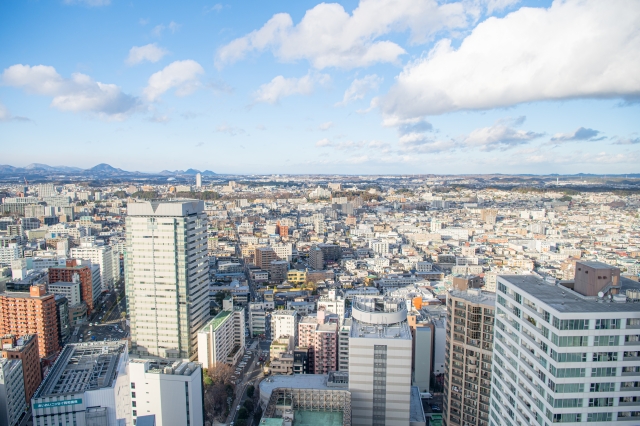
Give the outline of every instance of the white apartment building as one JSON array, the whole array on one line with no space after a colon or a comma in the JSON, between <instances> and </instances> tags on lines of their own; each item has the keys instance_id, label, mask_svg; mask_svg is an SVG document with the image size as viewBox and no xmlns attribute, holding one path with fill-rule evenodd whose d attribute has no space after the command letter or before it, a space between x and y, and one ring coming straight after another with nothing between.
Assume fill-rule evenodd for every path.
<instances>
[{"instance_id":1,"label":"white apartment building","mask_svg":"<svg viewBox=\"0 0 640 426\"><path fill-rule=\"evenodd\" d=\"M317 310L323 308L326 312L335 314L339 316L340 325L343 322L345 313L345 301L343 297L336 295L336 290L330 290L327 296L323 296L318 299L317 304Z\"/></svg>"},{"instance_id":2,"label":"white apartment building","mask_svg":"<svg viewBox=\"0 0 640 426\"><path fill-rule=\"evenodd\" d=\"M382 255L385 254L389 253L389 243L386 241L376 240L374 240L370 242L370 247L373 251L374 253Z\"/></svg>"},{"instance_id":3,"label":"white apartment building","mask_svg":"<svg viewBox=\"0 0 640 426\"><path fill-rule=\"evenodd\" d=\"M338 371L344 371L348 372L349 368L349 339L351 328L352 322L352 318L345 318L342 322L339 328L338 345Z\"/></svg>"},{"instance_id":4,"label":"white apartment building","mask_svg":"<svg viewBox=\"0 0 640 426\"><path fill-rule=\"evenodd\" d=\"M11 265L12 261L20 258L21 249L19 245L15 243L9 243L4 245L0 245L0 266L7 266Z\"/></svg>"},{"instance_id":5,"label":"white apartment building","mask_svg":"<svg viewBox=\"0 0 640 426\"><path fill-rule=\"evenodd\" d=\"M130 384L127 366L129 360L126 341L113 341L109 342L89 342L66 345L33 397L31 406L34 426L72 425L79 426L110 425L122 425L131 426L131 405Z\"/></svg>"},{"instance_id":6,"label":"white apartment building","mask_svg":"<svg viewBox=\"0 0 640 426\"><path fill-rule=\"evenodd\" d=\"M90 242L83 242L80 247L72 248L70 254L71 258L88 259L92 263L100 266L102 292L107 291L112 289L120 277L120 269L119 254L109 246L98 246Z\"/></svg>"},{"instance_id":7,"label":"white apartment building","mask_svg":"<svg viewBox=\"0 0 640 426\"><path fill-rule=\"evenodd\" d=\"M70 307L81 303L81 297L80 282L57 282L48 284L48 291L54 294L63 296L67 298Z\"/></svg>"},{"instance_id":8,"label":"white apartment building","mask_svg":"<svg viewBox=\"0 0 640 426\"><path fill-rule=\"evenodd\" d=\"M569 426L588 423L607 424L622 421L626 424L640 424L640 303L640 284L629 280L620 281L611 267L595 262L578 263L575 284L560 285L534 276L511 275L498 277L493 369L490 425L501 425L562 423Z\"/></svg>"},{"instance_id":9,"label":"white apartment building","mask_svg":"<svg viewBox=\"0 0 640 426\"><path fill-rule=\"evenodd\" d=\"M349 389L351 393L352 413L352 425L366 425L405 426L410 424L412 336L407 321L407 313L406 302L402 299L382 297L359 297L354 300L352 308L352 321L349 339Z\"/></svg>"},{"instance_id":10,"label":"white apartment building","mask_svg":"<svg viewBox=\"0 0 640 426\"><path fill-rule=\"evenodd\" d=\"M23 374L22 363L21 359L10 359L0 358L0 424L4 425L13 426L17 424L20 418L27 409L25 398L25 394Z\"/></svg>"},{"instance_id":11,"label":"white apartment building","mask_svg":"<svg viewBox=\"0 0 640 426\"><path fill-rule=\"evenodd\" d=\"M209 301L208 297L209 265L207 254L207 219L202 201L191 200L131 203L127 206L126 231L127 248L125 262L125 271L128 311L130 315L131 345L132 353L141 356L156 356L164 358L178 358L194 360L197 356L198 332L209 318Z\"/></svg>"},{"instance_id":12,"label":"white apartment building","mask_svg":"<svg viewBox=\"0 0 640 426\"><path fill-rule=\"evenodd\" d=\"M213 368L216 363L225 363L233 365L243 355L245 348L245 310L240 306L234 308L232 296L228 296L223 302L223 310L206 324L198 333L198 361L206 368Z\"/></svg>"},{"instance_id":13,"label":"white apartment building","mask_svg":"<svg viewBox=\"0 0 640 426\"><path fill-rule=\"evenodd\" d=\"M294 336L294 341L297 345L297 320L298 322L297 311L293 310L279 310L273 312L271 316L271 337L275 340L282 336Z\"/></svg>"},{"instance_id":14,"label":"white apartment building","mask_svg":"<svg viewBox=\"0 0 640 426\"><path fill-rule=\"evenodd\" d=\"M249 324L250 336L255 337L266 333L266 308L264 303L249 303L248 308Z\"/></svg>"},{"instance_id":15,"label":"white apartment building","mask_svg":"<svg viewBox=\"0 0 640 426\"><path fill-rule=\"evenodd\" d=\"M132 359L129 364L129 376L130 380L132 424L136 423L137 418L141 416L155 415L155 426L165 426L184 425L199 426L204 424L203 406L202 368L199 363L161 359Z\"/></svg>"}]
</instances>

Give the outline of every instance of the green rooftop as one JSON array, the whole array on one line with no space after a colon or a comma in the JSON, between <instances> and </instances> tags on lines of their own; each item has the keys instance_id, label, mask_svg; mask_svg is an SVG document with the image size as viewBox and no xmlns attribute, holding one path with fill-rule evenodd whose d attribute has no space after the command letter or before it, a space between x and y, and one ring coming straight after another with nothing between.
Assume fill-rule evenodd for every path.
<instances>
[{"instance_id":1,"label":"green rooftop","mask_svg":"<svg viewBox=\"0 0 640 426\"><path fill-rule=\"evenodd\" d=\"M205 331L216 331L220 326L232 313L232 311L222 311L214 317L203 329Z\"/></svg>"},{"instance_id":2,"label":"green rooftop","mask_svg":"<svg viewBox=\"0 0 640 426\"><path fill-rule=\"evenodd\" d=\"M325 426L343 426L343 412L314 411L308 411L296 410L294 413L294 426L316 426L320 425Z\"/></svg>"}]
</instances>

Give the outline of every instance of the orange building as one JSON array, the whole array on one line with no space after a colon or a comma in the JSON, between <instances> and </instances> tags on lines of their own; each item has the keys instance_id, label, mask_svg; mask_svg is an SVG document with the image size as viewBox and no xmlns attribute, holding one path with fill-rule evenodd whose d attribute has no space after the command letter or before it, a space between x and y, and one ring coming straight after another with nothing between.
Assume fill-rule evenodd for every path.
<instances>
[{"instance_id":1,"label":"orange building","mask_svg":"<svg viewBox=\"0 0 640 426\"><path fill-rule=\"evenodd\" d=\"M75 259L66 260L66 267L55 267L49 268L49 284L57 282L74 282L74 276L76 276L80 283L81 299L87 306L87 315L90 316L94 307L93 280L91 268L88 266L77 265Z\"/></svg>"},{"instance_id":2,"label":"orange building","mask_svg":"<svg viewBox=\"0 0 640 426\"><path fill-rule=\"evenodd\" d=\"M8 359L20 359L22 362L23 376L25 392L25 397L27 404L31 405L31 399L33 395L42 381L42 374L38 346L38 339L36 334L22 336L18 338L14 335L7 335L0 338L0 342L2 346L0 350L0 357Z\"/></svg>"},{"instance_id":3,"label":"orange building","mask_svg":"<svg viewBox=\"0 0 640 426\"><path fill-rule=\"evenodd\" d=\"M289 227L286 225L282 225L278 220L277 227L277 231L280 237L283 238L287 238L289 234Z\"/></svg>"},{"instance_id":4,"label":"orange building","mask_svg":"<svg viewBox=\"0 0 640 426\"><path fill-rule=\"evenodd\" d=\"M44 358L51 356L59 351L59 346L56 305L54 295L46 292L45 285L41 284L32 286L29 294L22 292L8 292L0 294L0 335L12 334L19 337L37 333L37 338L39 357Z\"/></svg>"}]
</instances>

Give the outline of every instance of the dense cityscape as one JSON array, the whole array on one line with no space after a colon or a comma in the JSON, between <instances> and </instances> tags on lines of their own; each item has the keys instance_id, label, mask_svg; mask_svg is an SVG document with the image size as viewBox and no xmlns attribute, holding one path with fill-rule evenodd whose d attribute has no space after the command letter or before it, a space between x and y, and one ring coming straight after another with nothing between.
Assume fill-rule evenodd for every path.
<instances>
[{"instance_id":1,"label":"dense cityscape","mask_svg":"<svg viewBox=\"0 0 640 426\"><path fill-rule=\"evenodd\" d=\"M611 178L628 189L598 188L599 183L582 177L500 176L499 183L466 176L225 176L194 171L169 177L52 178L15 184L15 177L3 176L0 227L0 334L2 338L0 413L5 425L285 425L306 424L341 425L485 425L639 421L640 375L640 195L635 178Z\"/></svg>"},{"instance_id":2,"label":"dense cityscape","mask_svg":"<svg viewBox=\"0 0 640 426\"><path fill-rule=\"evenodd\" d=\"M302 1L210 0L3 0L0 9L0 426L525 426L640 425L640 0L306 0Z\"/></svg>"}]
</instances>

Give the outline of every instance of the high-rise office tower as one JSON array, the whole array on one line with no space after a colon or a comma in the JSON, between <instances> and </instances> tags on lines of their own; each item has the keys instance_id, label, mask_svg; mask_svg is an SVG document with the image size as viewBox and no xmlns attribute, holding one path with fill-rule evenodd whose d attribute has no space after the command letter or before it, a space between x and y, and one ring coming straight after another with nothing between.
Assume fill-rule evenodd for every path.
<instances>
[{"instance_id":1,"label":"high-rise office tower","mask_svg":"<svg viewBox=\"0 0 640 426\"><path fill-rule=\"evenodd\" d=\"M446 347L444 393L444 419L447 426L464 426L469 425L488 426L491 383L493 329L495 314L495 294L477 289L468 289L463 291L451 290L447 298Z\"/></svg>"},{"instance_id":2,"label":"high-rise office tower","mask_svg":"<svg viewBox=\"0 0 640 426\"><path fill-rule=\"evenodd\" d=\"M518 424L555 424L574 425L590 423L603 425L621 421L625 424L640 424L640 283L619 277L618 269L599 262L577 262L575 282L556 284L554 280L544 280L532 275L498 276L491 409L491 425Z\"/></svg>"},{"instance_id":3,"label":"high-rise office tower","mask_svg":"<svg viewBox=\"0 0 640 426\"><path fill-rule=\"evenodd\" d=\"M207 219L202 201L192 200L177 200L134 203L129 204L126 222L126 237L125 274L128 310L130 318L132 353L141 356L149 355L169 358L196 359L198 332L209 318L209 301L208 297L209 265L207 254Z\"/></svg>"},{"instance_id":4,"label":"high-rise office tower","mask_svg":"<svg viewBox=\"0 0 640 426\"><path fill-rule=\"evenodd\" d=\"M406 300L386 297L358 297L353 300L352 311L352 321L349 342L349 388L352 400L352 425L363 425L406 426L410 423L412 337L407 321Z\"/></svg>"},{"instance_id":5,"label":"high-rise office tower","mask_svg":"<svg viewBox=\"0 0 640 426\"><path fill-rule=\"evenodd\" d=\"M197 188L201 188L202 186L202 177L201 173L197 173L196 176L196 186Z\"/></svg>"}]
</instances>

